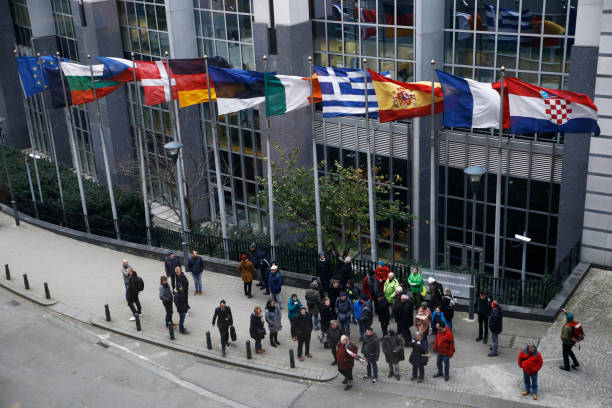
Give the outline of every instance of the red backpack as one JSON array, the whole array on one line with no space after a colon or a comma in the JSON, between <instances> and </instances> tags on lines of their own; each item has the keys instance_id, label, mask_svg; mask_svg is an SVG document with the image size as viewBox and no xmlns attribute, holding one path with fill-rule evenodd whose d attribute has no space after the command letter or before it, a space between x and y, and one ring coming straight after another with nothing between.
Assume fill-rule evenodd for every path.
<instances>
[{"instance_id":1,"label":"red backpack","mask_svg":"<svg viewBox=\"0 0 612 408\"><path fill-rule=\"evenodd\" d=\"M583 328L580 323L576 321L571 322L566 323L573 328L573 332L572 337L573 341L577 343L583 340L585 336Z\"/></svg>"}]
</instances>

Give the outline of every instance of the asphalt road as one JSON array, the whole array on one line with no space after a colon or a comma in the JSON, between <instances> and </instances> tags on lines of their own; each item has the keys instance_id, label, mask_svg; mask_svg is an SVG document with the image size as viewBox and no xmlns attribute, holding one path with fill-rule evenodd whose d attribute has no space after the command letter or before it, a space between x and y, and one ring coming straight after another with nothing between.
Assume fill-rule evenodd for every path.
<instances>
[{"instance_id":1,"label":"asphalt road","mask_svg":"<svg viewBox=\"0 0 612 408\"><path fill-rule=\"evenodd\" d=\"M460 407L453 405L411 397L402 391L392 390L380 383L380 391L354 389L345 393L337 381L322 384L295 380L217 364L114 334L107 333L32 304L20 297L0 288L0 408L33 407L196 407L295 407L362 406L375 404L388 407Z\"/></svg>"}]
</instances>

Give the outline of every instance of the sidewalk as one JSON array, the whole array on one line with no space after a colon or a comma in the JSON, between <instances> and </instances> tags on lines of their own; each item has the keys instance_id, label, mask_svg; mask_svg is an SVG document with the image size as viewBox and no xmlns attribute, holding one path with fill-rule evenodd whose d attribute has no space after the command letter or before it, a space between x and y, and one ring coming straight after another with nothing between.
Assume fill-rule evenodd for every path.
<instances>
[{"instance_id":1,"label":"sidewalk","mask_svg":"<svg viewBox=\"0 0 612 408\"><path fill-rule=\"evenodd\" d=\"M176 331L176 340L171 342L163 323L163 308L157 296L159 277L164 274L163 263L133 256L66 238L24 223L16 228L10 217L0 212L0 264L10 264L13 279L8 285L23 288L21 274L27 273L33 293L44 299L43 282L48 282L52 297L60 302L52 308L65 310L66 314L76 313L93 316L92 321L111 330L163 344L188 352L251 368L313 380L331 380L337 375L336 367L330 366L331 353L318 342L314 331L311 346L312 359L296 363L296 369L289 368L289 346L296 351L297 343L291 342L285 304L283 312L283 329L279 336L281 347L271 348L267 339L262 343L267 353L256 356L248 334L249 318L254 306L264 306L267 298L257 288L253 289L254 299L247 299L242 292L242 284L239 278L210 272L204 272L203 296L194 297L192 289L189 298L192 312L185 322L191 334L184 336ZM600 297L612 291L612 272L591 270L576 292L568 307L585 326L587 338L577 354L583 368L578 372L563 373L557 368L561 356L559 337L561 321L557 321L553 326L539 322L504 319L504 331L500 338L500 356L494 359L486 357L489 348L473 341L477 333L477 323L468 321L465 314L457 313L454 322L457 352L451 363L451 381L445 382L430 378L436 370L434 359L426 368L426 382L417 386L409 380L410 365L406 361L401 364L403 384L410 384L416 390L436 390L490 396L512 401L555 407L574 407L577 394L589 399L589 406L598 407L608 406L612 393L609 377L612 366L612 348L605 333L612 323L612 317L601 313L607 300ZM540 401L520 396L522 375L516 364L516 357L520 349L527 341L539 342L545 364L540 376ZM146 283L141 298L143 311L141 332L137 332L124 299L124 289L119 266L125 257ZM221 357L218 331L211 327L212 314L220 299L225 299L232 309L239 340L229 349L227 358ZM381 354L379 385L359 381L361 388L382 390L399 385L396 380L386 379L387 367ZM283 287L284 304L292 292L304 300L304 293L302 289ZM254 358L246 360L245 340L250 340ZM206 350L205 333L210 330L214 349ZM113 321L104 321L104 304L109 304ZM357 363L355 375L359 379L366 369ZM374 326L380 336L379 324L375 317ZM358 331L357 326L352 326L353 339ZM597 324L587 320L597 315ZM2 275L0 283L7 284Z\"/></svg>"}]
</instances>

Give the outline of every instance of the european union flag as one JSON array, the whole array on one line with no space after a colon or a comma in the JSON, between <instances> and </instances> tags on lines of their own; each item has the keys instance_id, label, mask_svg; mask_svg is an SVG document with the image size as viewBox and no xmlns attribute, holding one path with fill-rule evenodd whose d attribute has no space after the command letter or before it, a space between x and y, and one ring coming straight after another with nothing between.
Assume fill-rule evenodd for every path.
<instances>
[{"instance_id":1,"label":"european union flag","mask_svg":"<svg viewBox=\"0 0 612 408\"><path fill-rule=\"evenodd\" d=\"M48 89L49 87L44 67L45 68L50 69L58 69L57 57L52 56L40 56L41 64L43 68L42 72L38 62L38 58L33 56L23 56L17 57L17 65L23 89L27 98ZM62 59L62 61L67 61L66 59Z\"/></svg>"}]
</instances>

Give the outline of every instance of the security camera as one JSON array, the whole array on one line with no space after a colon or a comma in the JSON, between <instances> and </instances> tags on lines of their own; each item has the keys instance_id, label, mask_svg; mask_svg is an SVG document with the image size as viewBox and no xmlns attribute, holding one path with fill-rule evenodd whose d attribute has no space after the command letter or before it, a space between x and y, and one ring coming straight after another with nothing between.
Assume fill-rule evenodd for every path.
<instances>
[{"instance_id":1,"label":"security camera","mask_svg":"<svg viewBox=\"0 0 612 408\"><path fill-rule=\"evenodd\" d=\"M532 239L526 236L521 235L519 234L515 234L515 239L525 242L531 242Z\"/></svg>"}]
</instances>

